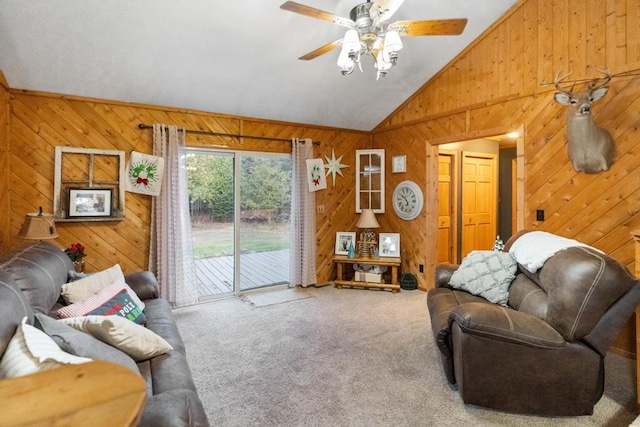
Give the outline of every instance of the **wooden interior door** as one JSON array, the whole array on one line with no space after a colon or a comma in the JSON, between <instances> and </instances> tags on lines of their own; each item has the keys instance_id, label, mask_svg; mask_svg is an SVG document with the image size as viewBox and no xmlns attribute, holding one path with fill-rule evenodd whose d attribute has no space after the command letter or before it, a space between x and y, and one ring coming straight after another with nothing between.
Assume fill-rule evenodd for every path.
<instances>
[{"instance_id":1,"label":"wooden interior door","mask_svg":"<svg viewBox=\"0 0 640 427\"><path fill-rule=\"evenodd\" d=\"M487 250L492 248L496 236L497 184L497 158L495 154L463 152L462 157L462 214L461 235L462 239L461 246L463 259L471 250Z\"/></svg>"},{"instance_id":2,"label":"wooden interior door","mask_svg":"<svg viewBox=\"0 0 640 427\"><path fill-rule=\"evenodd\" d=\"M439 178L438 185L438 263L455 263L456 232L455 209L455 188L454 171L455 159L454 154L441 151L438 157L438 174Z\"/></svg>"}]
</instances>

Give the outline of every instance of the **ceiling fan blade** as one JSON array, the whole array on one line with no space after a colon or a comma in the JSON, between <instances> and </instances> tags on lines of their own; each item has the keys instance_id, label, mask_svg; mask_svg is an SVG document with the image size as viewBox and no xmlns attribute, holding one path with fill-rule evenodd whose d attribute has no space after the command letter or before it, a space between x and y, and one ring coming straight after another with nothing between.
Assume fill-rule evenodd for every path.
<instances>
[{"instance_id":1,"label":"ceiling fan blade","mask_svg":"<svg viewBox=\"0 0 640 427\"><path fill-rule=\"evenodd\" d=\"M462 33L467 23L467 18L461 19L434 20L416 21L397 21L389 25L389 29L397 30L402 36L414 36L437 35L458 35Z\"/></svg>"},{"instance_id":2,"label":"ceiling fan blade","mask_svg":"<svg viewBox=\"0 0 640 427\"><path fill-rule=\"evenodd\" d=\"M323 46L298 58L300 60L311 60L328 52L342 45L343 39L338 40L334 41Z\"/></svg>"},{"instance_id":3,"label":"ceiling fan blade","mask_svg":"<svg viewBox=\"0 0 640 427\"><path fill-rule=\"evenodd\" d=\"M376 0L369 10L370 18L374 20L378 19L378 22L384 21L388 19L397 11L404 1L405 0Z\"/></svg>"},{"instance_id":4,"label":"ceiling fan blade","mask_svg":"<svg viewBox=\"0 0 640 427\"><path fill-rule=\"evenodd\" d=\"M314 18L334 23L341 26L349 28L355 28L355 22L350 19L341 17L315 8L291 1L287 1L280 6L280 8L289 11Z\"/></svg>"}]
</instances>

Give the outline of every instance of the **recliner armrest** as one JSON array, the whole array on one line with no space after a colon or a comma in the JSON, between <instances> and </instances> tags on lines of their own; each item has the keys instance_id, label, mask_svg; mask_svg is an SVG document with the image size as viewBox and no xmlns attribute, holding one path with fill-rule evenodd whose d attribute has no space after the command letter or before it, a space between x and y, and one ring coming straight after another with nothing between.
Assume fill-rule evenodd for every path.
<instances>
[{"instance_id":1,"label":"recliner armrest","mask_svg":"<svg viewBox=\"0 0 640 427\"><path fill-rule=\"evenodd\" d=\"M566 343L563 337L552 327L542 320L531 315L498 305L481 303L466 303L455 308L449 315L449 328L454 321L459 325L463 332L488 338L532 347L553 349L564 347Z\"/></svg>"},{"instance_id":2,"label":"recliner armrest","mask_svg":"<svg viewBox=\"0 0 640 427\"><path fill-rule=\"evenodd\" d=\"M159 297L159 286L156 278L154 274L148 271L141 271L126 275L125 276L125 281L136 293L141 300L151 299L155 299Z\"/></svg>"},{"instance_id":3,"label":"recliner armrest","mask_svg":"<svg viewBox=\"0 0 640 427\"><path fill-rule=\"evenodd\" d=\"M459 265L457 264L444 263L436 265L435 274L435 288L444 287L449 287L449 282L453 273L458 269Z\"/></svg>"}]
</instances>

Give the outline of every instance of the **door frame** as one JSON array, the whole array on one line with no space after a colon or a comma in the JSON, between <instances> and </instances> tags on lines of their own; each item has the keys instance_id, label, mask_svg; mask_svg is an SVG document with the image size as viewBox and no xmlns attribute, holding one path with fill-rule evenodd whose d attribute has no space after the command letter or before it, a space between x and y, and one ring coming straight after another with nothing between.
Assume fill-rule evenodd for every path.
<instances>
[{"instance_id":1,"label":"door frame","mask_svg":"<svg viewBox=\"0 0 640 427\"><path fill-rule=\"evenodd\" d=\"M516 178L516 206L516 227L518 231L524 229L524 213L526 208L524 195L525 189L524 153L525 139L525 124L511 127L500 127L476 131L464 132L426 141L426 151L425 166L427 182L426 193L426 200L437 204L438 196L438 146L443 144L490 137L498 135L505 135L514 131L519 133L516 139L516 161L517 165ZM437 210L427 208L425 232L427 241L433 242L437 245L438 219ZM425 276L434 277L437 260L437 246L435 250L427 251L425 263Z\"/></svg>"}]
</instances>

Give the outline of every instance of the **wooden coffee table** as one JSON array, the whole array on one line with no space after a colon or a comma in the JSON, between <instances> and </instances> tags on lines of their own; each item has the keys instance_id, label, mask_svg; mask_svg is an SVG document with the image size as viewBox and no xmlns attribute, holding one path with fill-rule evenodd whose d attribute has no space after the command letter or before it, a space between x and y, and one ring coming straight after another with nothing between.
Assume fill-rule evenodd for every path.
<instances>
[{"instance_id":1,"label":"wooden coffee table","mask_svg":"<svg viewBox=\"0 0 640 427\"><path fill-rule=\"evenodd\" d=\"M146 386L142 377L125 367L104 361L93 361L88 363L68 365L30 375L7 379L0 381L0 425L7 427L34 425L42 426L75 425L79 426L110 427L133 426L137 425L146 399Z\"/></svg>"}]
</instances>

